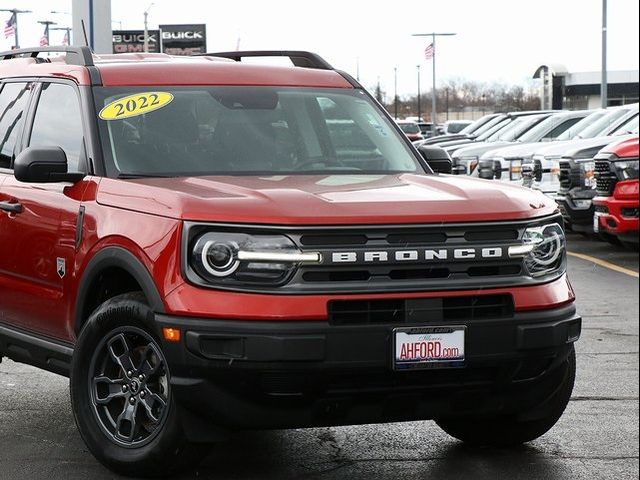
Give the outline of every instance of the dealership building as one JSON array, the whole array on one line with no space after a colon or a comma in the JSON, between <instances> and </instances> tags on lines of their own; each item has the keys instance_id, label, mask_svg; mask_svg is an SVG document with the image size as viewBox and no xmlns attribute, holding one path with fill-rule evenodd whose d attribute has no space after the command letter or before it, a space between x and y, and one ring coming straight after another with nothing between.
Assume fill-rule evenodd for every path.
<instances>
[{"instance_id":1,"label":"dealership building","mask_svg":"<svg viewBox=\"0 0 640 480\"><path fill-rule=\"evenodd\" d=\"M599 108L601 104L601 72L570 72L562 65L547 64L539 66L532 77L541 80L540 91L541 109L569 109L574 110ZM633 71L607 71L607 100L608 106L622 105L632 103L637 103L639 99L639 73L637 69Z\"/></svg>"}]
</instances>

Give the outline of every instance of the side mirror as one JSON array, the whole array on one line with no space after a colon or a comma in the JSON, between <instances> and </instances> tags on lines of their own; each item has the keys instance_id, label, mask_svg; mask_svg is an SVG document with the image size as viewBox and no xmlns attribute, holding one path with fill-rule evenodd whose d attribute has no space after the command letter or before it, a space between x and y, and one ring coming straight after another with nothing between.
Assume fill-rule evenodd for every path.
<instances>
[{"instance_id":1,"label":"side mirror","mask_svg":"<svg viewBox=\"0 0 640 480\"><path fill-rule=\"evenodd\" d=\"M59 147L28 147L17 156L14 162L14 175L17 180L27 183L45 183L68 182L76 183L84 178L85 174L81 173L68 173L68 167L66 155L63 149Z\"/></svg>"},{"instance_id":2,"label":"side mirror","mask_svg":"<svg viewBox=\"0 0 640 480\"><path fill-rule=\"evenodd\" d=\"M433 171L437 173L451 174L452 170L452 161L447 152L438 146L428 145L423 145L418 148L419 152Z\"/></svg>"}]
</instances>

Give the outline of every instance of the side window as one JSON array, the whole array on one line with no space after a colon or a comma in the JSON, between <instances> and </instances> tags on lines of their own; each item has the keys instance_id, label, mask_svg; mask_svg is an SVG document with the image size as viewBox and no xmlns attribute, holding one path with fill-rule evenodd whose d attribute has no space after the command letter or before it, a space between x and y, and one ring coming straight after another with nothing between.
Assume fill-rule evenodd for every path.
<instances>
[{"instance_id":1,"label":"side window","mask_svg":"<svg viewBox=\"0 0 640 480\"><path fill-rule=\"evenodd\" d=\"M21 134L28 100L32 84L18 82L20 83L6 83L0 92L0 168L10 168L15 152L15 148Z\"/></svg>"},{"instance_id":2,"label":"side window","mask_svg":"<svg viewBox=\"0 0 640 480\"><path fill-rule=\"evenodd\" d=\"M86 171L86 162L84 158L83 133L79 101L75 89L69 85L50 83L45 83L42 88L34 119L29 145L46 147L59 146L66 152L69 172Z\"/></svg>"}]
</instances>

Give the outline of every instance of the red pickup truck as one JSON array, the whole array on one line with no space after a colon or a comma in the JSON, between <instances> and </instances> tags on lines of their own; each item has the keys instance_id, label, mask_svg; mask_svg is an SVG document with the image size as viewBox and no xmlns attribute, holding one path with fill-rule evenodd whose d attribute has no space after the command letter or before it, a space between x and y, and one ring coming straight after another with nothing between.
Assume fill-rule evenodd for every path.
<instances>
[{"instance_id":1,"label":"red pickup truck","mask_svg":"<svg viewBox=\"0 0 640 480\"><path fill-rule=\"evenodd\" d=\"M597 185L597 196L593 201L595 206L594 225L594 231L607 235L613 236L629 248L638 249L639 238L639 141L637 137L617 142L602 149L595 159L595 174Z\"/></svg>"},{"instance_id":2,"label":"red pickup truck","mask_svg":"<svg viewBox=\"0 0 640 480\"><path fill-rule=\"evenodd\" d=\"M566 269L566 247L562 220L553 200L531 190L449 175L452 161L437 146L416 150L394 121L355 79L310 52L226 52L179 59L162 54L93 55L86 47L45 47L0 53L0 360L3 356L70 377L71 399L77 426L90 451L109 468L126 475L162 475L193 465L204 444L220 440L236 429L292 428L434 419L450 435L473 444L514 445L537 438L556 424L570 398L576 371L574 344L582 331ZM251 56L289 56L293 67L255 65L241 60Z\"/></svg>"}]
</instances>

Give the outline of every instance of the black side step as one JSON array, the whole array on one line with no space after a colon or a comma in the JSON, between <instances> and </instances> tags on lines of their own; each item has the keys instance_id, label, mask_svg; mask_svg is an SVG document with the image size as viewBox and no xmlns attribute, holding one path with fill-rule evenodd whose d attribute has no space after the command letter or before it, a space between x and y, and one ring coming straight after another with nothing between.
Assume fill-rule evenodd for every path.
<instances>
[{"instance_id":1,"label":"black side step","mask_svg":"<svg viewBox=\"0 0 640 480\"><path fill-rule=\"evenodd\" d=\"M34 366L50 372L69 377L73 351L71 346L5 326L0 325L0 359L4 356L9 358L14 361Z\"/></svg>"}]
</instances>

